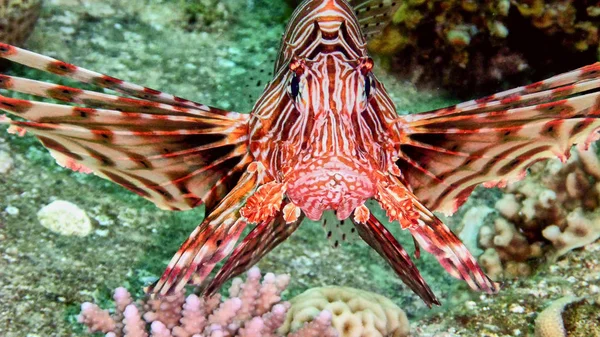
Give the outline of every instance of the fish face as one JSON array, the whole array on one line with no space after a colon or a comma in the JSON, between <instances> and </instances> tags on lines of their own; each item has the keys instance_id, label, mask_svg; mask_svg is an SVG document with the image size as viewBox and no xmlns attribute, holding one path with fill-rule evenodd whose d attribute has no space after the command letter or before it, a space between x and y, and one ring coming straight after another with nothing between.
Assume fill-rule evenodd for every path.
<instances>
[{"instance_id":1,"label":"fish face","mask_svg":"<svg viewBox=\"0 0 600 337\"><path fill-rule=\"evenodd\" d=\"M375 194L377 164L375 153L377 148L372 139L367 139L368 143L359 137L357 131L360 127L363 112L367 109L375 83L374 77L371 73L373 63L370 58L348 59L342 52L321 53L314 59L293 58L289 66L290 75L287 81L287 95L299 119L305 121L305 127L300 138L287 140L295 151L287 151L277 169L284 174L283 180L287 185L287 195L291 202L301 208L308 218L318 221L325 210L334 210L339 220L346 219L359 206Z\"/></svg>"},{"instance_id":2,"label":"fish face","mask_svg":"<svg viewBox=\"0 0 600 337\"><path fill-rule=\"evenodd\" d=\"M308 49L297 49L285 67L281 68L266 90L253 112L251 147L252 152L279 181L286 185L287 197L311 219L318 221L325 210L334 210L340 220L345 219L358 207L375 194L380 161L381 146L367 126L374 121L383 130L385 122L367 111L379 84L372 72L373 60L354 43L346 43L347 38L351 31L342 12L336 12L334 7L328 7L306 25L307 34L317 36L318 40L311 42ZM300 43L293 34L290 41ZM291 44L284 39L284 46ZM288 49L284 48L282 58Z\"/></svg>"}]
</instances>

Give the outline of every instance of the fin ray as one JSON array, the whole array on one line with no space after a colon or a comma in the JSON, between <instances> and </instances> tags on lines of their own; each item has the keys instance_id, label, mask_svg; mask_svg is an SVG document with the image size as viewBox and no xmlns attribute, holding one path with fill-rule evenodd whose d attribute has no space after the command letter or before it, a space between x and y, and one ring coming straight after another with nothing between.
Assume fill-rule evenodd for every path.
<instances>
[{"instance_id":1,"label":"fin ray","mask_svg":"<svg viewBox=\"0 0 600 337\"><path fill-rule=\"evenodd\" d=\"M291 223L287 224L280 214L278 217L269 221L265 221L257 225L235 249L224 265L204 292L209 295L215 293L222 285L226 281L241 274L250 268L267 254L290 236L300 225L302 221L302 217Z\"/></svg>"},{"instance_id":2,"label":"fin ray","mask_svg":"<svg viewBox=\"0 0 600 337\"><path fill-rule=\"evenodd\" d=\"M26 130L37 136L62 166L86 173L91 172L117 183L151 201L161 208L175 210L191 209L205 202L208 212L218 202L237 181L246 165L251 162L246 145L248 115L211 108L200 104L188 104L168 94L152 95L145 98L130 98L4 75L0 75L0 88L57 100L64 103L59 104L12 98L0 95L0 109L25 120L3 118L1 122L19 130ZM95 83L93 76L104 76L48 57L0 43L0 55L13 61L75 79Z\"/></svg>"},{"instance_id":3,"label":"fin ray","mask_svg":"<svg viewBox=\"0 0 600 337\"><path fill-rule=\"evenodd\" d=\"M428 209L451 214L465 201L477 184L489 182L501 182L522 177L529 166L535 162L546 158L557 157L565 159L571 146L577 144L585 148L599 136L600 126L600 62L535 84L507 91L483 99L466 102L456 106L416 115L404 116L399 122L405 133L397 144L399 155L397 164L403 175L403 181Z\"/></svg>"},{"instance_id":4,"label":"fin ray","mask_svg":"<svg viewBox=\"0 0 600 337\"><path fill-rule=\"evenodd\" d=\"M387 229L371 214L368 220L365 224L354 222L357 231L361 238L381 255L390 265L396 273L409 288L421 297L426 304L430 307L434 304L440 305L440 303L420 274L417 268L412 261L408 254Z\"/></svg>"}]
</instances>

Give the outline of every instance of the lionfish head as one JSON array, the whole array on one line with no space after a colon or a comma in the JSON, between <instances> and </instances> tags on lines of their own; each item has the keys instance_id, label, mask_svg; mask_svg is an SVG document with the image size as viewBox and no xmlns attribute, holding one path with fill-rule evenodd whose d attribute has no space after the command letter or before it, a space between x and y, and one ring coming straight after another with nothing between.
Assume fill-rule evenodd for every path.
<instances>
[{"instance_id":1,"label":"lionfish head","mask_svg":"<svg viewBox=\"0 0 600 337\"><path fill-rule=\"evenodd\" d=\"M373 140L363 121L366 112L380 84L372 73L373 61L367 54L366 42L352 8L345 1L326 0L305 2L293 14L284 36L279 56L275 66L275 77L270 83L255 107L254 114L261 117L262 128L270 130L271 134L277 134L278 140L268 139L274 151L265 150L262 146L257 152L257 156L271 156L263 161L272 168L286 185L286 194L292 204L296 205L312 220L320 219L323 212L329 210L336 211L338 219L344 219L376 193L376 186L381 164L380 155L381 149Z\"/></svg>"}]
</instances>

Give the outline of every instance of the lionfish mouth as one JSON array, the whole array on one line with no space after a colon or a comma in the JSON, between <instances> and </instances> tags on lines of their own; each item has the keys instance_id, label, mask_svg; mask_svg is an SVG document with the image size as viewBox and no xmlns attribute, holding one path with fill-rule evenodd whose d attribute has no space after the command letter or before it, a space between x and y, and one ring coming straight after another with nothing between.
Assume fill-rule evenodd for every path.
<instances>
[{"instance_id":1,"label":"lionfish mouth","mask_svg":"<svg viewBox=\"0 0 600 337\"><path fill-rule=\"evenodd\" d=\"M374 195L376 191L376 184L366 174L348 169L326 169L320 168L313 170L307 170L300 174L287 185L287 195L291 202L300 208L308 218L315 221L321 219L323 211L334 210L338 219L343 220L349 217L355 209L363 204L366 200Z\"/></svg>"}]
</instances>

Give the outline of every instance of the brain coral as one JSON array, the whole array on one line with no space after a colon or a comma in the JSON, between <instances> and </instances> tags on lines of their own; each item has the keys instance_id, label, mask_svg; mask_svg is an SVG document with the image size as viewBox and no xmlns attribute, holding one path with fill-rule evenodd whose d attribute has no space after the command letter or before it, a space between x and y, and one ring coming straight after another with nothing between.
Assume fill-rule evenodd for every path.
<instances>
[{"instance_id":1,"label":"brain coral","mask_svg":"<svg viewBox=\"0 0 600 337\"><path fill-rule=\"evenodd\" d=\"M535 337L567 337L567 332L564 325L562 314L566 306L581 299L572 296L567 296L555 301L538 315L535 321Z\"/></svg>"},{"instance_id":2,"label":"brain coral","mask_svg":"<svg viewBox=\"0 0 600 337\"><path fill-rule=\"evenodd\" d=\"M409 324L406 313L386 297L370 292L348 287L327 286L329 287L312 288L290 300L292 306L288 311L286 320L280 332L292 331L300 327L306 322L312 321L321 311L326 310L332 313L332 324L342 337L404 337L409 335Z\"/></svg>"}]
</instances>

